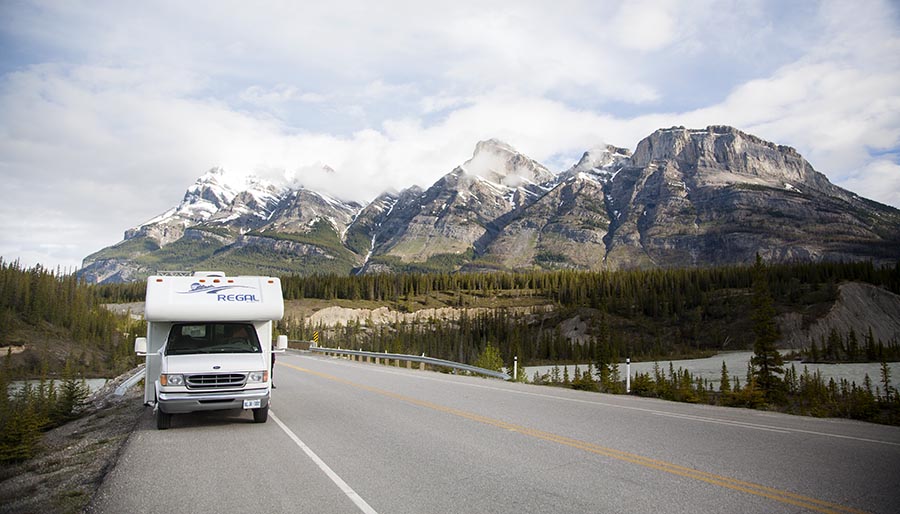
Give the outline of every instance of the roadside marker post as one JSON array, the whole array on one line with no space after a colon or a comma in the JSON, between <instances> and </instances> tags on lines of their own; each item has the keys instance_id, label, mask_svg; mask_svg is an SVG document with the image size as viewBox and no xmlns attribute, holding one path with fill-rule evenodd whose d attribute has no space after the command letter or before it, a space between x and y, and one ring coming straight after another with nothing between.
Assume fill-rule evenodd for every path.
<instances>
[{"instance_id":1,"label":"roadside marker post","mask_svg":"<svg viewBox=\"0 0 900 514\"><path fill-rule=\"evenodd\" d=\"M626 394L630 394L631 390L631 384L630 386L631 381L630 366L630 357L626 359Z\"/></svg>"}]
</instances>

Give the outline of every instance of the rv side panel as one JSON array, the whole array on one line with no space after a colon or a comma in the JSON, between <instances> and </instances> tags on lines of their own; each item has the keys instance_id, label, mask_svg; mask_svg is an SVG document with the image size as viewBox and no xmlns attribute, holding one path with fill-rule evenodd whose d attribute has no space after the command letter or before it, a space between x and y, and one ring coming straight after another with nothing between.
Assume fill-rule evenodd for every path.
<instances>
[{"instance_id":1,"label":"rv side panel","mask_svg":"<svg viewBox=\"0 0 900 514\"><path fill-rule=\"evenodd\" d=\"M278 320L283 317L284 307L280 281L278 278L249 276L245 277L190 277L152 276L148 278L145 311L145 318L148 322L159 321L247 321Z\"/></svg>"}]
</instances>

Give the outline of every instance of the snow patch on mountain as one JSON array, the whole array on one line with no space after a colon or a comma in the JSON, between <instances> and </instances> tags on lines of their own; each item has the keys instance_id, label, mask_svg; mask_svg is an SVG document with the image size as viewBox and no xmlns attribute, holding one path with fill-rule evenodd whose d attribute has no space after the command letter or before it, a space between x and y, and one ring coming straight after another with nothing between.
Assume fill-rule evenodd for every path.
<instances>
[{"instance_id":1,"label":"snow patch on mountain","mask_svg":"<svg viewBox=\"0 0 900 514\"><path fill-rule=\"evenodd\" d=\"M612 180L631 157L631 152L627 149L604 144L596 146L585 152L579 161L571 168L560 175L560 182L581 174L586 177L591 177L602 184Z\"/></svg>"},{"instance_id":2,"label":"snow patch on mountain","mask_svg":"<svg viewBox=\"0 0 900 514\"><path fill-rule=\"evenodd\" d=\"M461 167L466 173L480 177L492 182L515 188L533 184L546 182L554 178L554 174L541 164L519 153L509 145L494 138L477 144L472 158L465 162Z\"/></svg>"}]
</instances>

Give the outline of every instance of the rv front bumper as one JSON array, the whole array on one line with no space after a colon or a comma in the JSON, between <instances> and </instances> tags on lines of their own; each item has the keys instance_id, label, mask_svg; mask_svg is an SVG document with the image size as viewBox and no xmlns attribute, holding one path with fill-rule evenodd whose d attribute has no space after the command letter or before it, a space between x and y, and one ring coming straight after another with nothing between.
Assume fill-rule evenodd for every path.
<instances>
[{"instance_id":1,"label":"rv front bumper","mask_svg":"<svg viewBox=\"0 0 900 514\"><path fill-rule=\"evenodd\" d=\"M244 391L185 393L173 393L159 392L158 397L158 408L164 412L170 414L217 410L242 409L244 404L244 400L261 400L260 407L267 407L270 397L267 389L255 389Z\"/></svg>"}]
</instances>

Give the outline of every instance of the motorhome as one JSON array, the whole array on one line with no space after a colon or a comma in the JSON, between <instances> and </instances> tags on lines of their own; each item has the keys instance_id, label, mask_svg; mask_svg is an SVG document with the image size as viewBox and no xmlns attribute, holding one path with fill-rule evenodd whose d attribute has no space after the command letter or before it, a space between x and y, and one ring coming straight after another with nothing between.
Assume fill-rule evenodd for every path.
<instances>
[{"instance_id":1,"label":"motorhome","mask_svg":"<svg viewBox=\"0 0 900 514\"><path fill-rule=\"evenodd\" d=\"M145 308L148 335L135 339L135 352L146 357L144 403L155 407L157 429L169 429L173 414L216 410L239 409L251 410L256 423L266 423L271 397L272 353L287 348L287 336L279 336L273 348L273 321L283 318L284 306L280 280L274 277L248 276L229 277L220 272L196 272L191 274L160 274L148 277Z\"/></svg>"}]
</instances>

